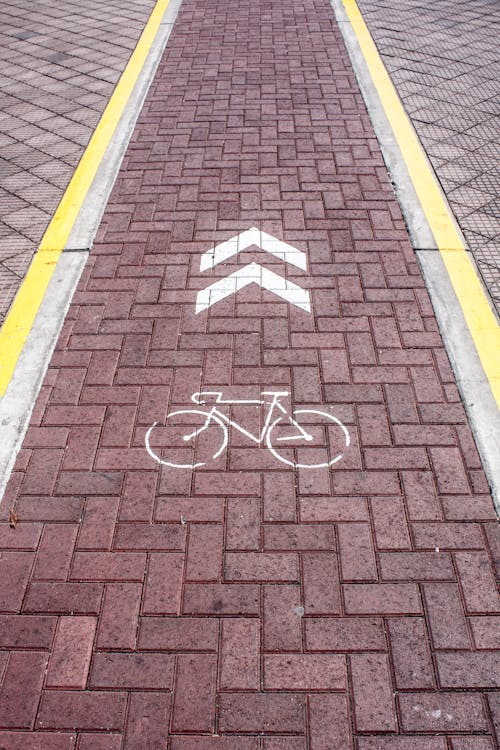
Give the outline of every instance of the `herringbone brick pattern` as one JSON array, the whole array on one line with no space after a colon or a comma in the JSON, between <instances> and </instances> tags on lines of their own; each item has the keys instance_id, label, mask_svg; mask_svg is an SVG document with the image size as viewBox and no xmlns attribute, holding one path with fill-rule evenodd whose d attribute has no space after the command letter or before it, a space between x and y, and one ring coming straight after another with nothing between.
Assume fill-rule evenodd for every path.
<instances>
[{"instance_id":1,"label":"herringbone brick pattern","mask_svg":"<svg viewBox=\"0 0 500 750\"><path fill-rule=\"evenodd\" d=\"M327 0L247 3L185 0L117 181L94 248L61 335L5 498L0 536L0 746L33 750L490 750L498 747L498 598L494 580L500 542L490 495L420 273L344 47ZM208 462L221 428L211 425L209 443L186 441L165 429L168 413L192 407L191 395L201 390L223 392L227 399L255 400L264 389L290 393L285 406L333 413L349 429L350 445L330 468L293 468L231 428L227 448ZM252 260L310 291L311 314L252 284L196 315L196 292ZM199 272L201 253L253 225L307 252L307 271L286 264L253 246L211 271ZM280 449L292 464L322 463L338 449L339 428L312 420L312 445ZM257 432L264 411L251 404L232 405L231 417ZM155 421L153 448L160 460L203 467L182 469L159 463L147 453L144 438ZM11 507L18 520L14 530L7 521Z\"/></svg>"}]
</instances>

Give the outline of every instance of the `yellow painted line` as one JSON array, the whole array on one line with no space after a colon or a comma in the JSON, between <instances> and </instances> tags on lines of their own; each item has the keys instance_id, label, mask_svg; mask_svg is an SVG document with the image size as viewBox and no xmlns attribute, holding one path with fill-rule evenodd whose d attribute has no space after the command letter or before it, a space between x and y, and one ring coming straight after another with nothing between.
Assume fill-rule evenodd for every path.
<instances>
[{"instance_id":1,"label":"yellow painted line","mask_svg":"<svg viewBox=\"0 0 500 750\"><path fill-rule=\"evenodd\" d=\"M406 164L407 169L449 275L453 287L462 308L465 319L496 402L500 406L500 328L495 317L465 246L416 134L377 50L376 46L359 10L356 0L342 0L346 12L365 60L373 82Z\"/></svg>"},{"instance_id":2,"label":"yellow painted line","mask_svg":"<svg viewBox=\"0 0 500 750\"><path fill-rule=\"evenodd\" d=\"M146 60L170 0L158 0L97 126L50 223L47 228L22 284L0 331L0 396L4 395L59 258L65 246L83 203Z\"/></svg>"}]
</instances>

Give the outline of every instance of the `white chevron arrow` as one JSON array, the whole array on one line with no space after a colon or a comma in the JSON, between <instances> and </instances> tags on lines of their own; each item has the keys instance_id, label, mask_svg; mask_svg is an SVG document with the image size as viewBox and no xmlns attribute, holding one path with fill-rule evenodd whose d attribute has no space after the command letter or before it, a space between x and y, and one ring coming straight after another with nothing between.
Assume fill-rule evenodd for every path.
<instances>
[{"instance_id":1,"label":"white chevron arrow","mask_svg":"<svg viewBox=\"0 0 500 750\"><path fill-rule=\"evenodd\" d=\"M301 287L254 262L253 262L202 290L197 294L196 307L196 314L209 309L215 303L237 292L251 283L256 283L261 287L277 295L288 302L307 312L311 312L311 308L309 292Z\"/></svg>"},{"instance_id":2,"label":"white chevron arrow","mask_svg":"<svg viewBox=\"0 0 500 750\"><path fill-rule=\"evenodd\" d=\"M286 262L290 263L303 270L307 269L307 255L302 251L255 227L252 227L207 251L200 258L200 271L204 271L212 268L253 245L265 251Z\"/></svg>"}]
</instances>

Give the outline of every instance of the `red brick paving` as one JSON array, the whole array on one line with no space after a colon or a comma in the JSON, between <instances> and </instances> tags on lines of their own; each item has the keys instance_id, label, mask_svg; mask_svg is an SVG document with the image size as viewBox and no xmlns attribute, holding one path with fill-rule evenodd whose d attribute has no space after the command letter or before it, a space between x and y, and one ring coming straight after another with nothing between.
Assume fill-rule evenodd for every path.
<instances>
[{"instance_id":1,"label":"red brick paving","mask_svg":"<svg viewBox=\"0 0 500 750\"><path fill-rule=\"evenodd\" d=\"M33 750L488 750L498 748L499 680L495 562L500 542L494 510L419 270L350 66L327 0L254 5L186 0L126 156L92 254L70 310L3 504L0 542L0 747ZM154 421L164 425L167 413L189 407L192 392L216 390L236 399L254 398L267 388L291 392L287 407L326 410L346 424L352 443L331 469L294 469L232 429L228 447L217 459L196 471L161 466L146 453L145 434ZM196 292L253 259L311 291L312 313L300 310L253 284L196 316ZM308 271L291 268L253 247L210 272L199 273L199 256L214 244L256 225L308 253ZM296 449L299 462L336 450L337 428L313 426L314 446ZM194 459L191 444L159 437L154 450L189 464ZM258 431L263 415L249 407L234 407L233 417ZM19 518L15 530L7 525L10 507Z\"/></svg>"}]
</instances>

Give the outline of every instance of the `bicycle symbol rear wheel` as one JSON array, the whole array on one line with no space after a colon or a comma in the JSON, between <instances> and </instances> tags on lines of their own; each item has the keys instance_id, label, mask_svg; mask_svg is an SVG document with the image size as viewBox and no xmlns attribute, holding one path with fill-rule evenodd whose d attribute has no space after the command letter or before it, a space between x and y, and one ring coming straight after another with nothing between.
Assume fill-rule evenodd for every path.
<instances>
[{"instance_id":1,"label":"bicycle symbol rear wheel","mask_svg":"<svg viewBox=\"0 0 500 750\"><path fill-rule=\"evenodd\" d=\"M165 466L184 469L195 469L205 465L207 461L217 459L226 447L228 443L228 431L225 425L217 415L200 410L189 409L176 411L167 415L165 425L161 427L157 421L146 432L145 440L146 450L152 459ZM216 426L222 429L222 440L214 439L214 432L211 428ZM177 457L185 455L190 450L193 457L192 462L188 463ZM201 454L208 460L196 460L193 456ZM152 444L153 441L157 447L153 449ZM156 451L160 451L162 455L158 455Z\"/></svg>"},{"instance_id":2,"label":"bicycle symbol rear wheel","mask_svg":"<svg viewBox=\"0 0 500 750\"><path fill-rule=\"evenodd\" d=\"M279 461L295 468L305 468L312 469L332 466L342 458L343 452L350 444L350 438L347 428L339 419L328 413L312 409L294 409L293 418L281 416L272 423L267 431L266 440L267 447ZM296 432L290 435L290 431L296 423L312 439L303 438ZM291 457L298 448L300 452L301 460L295 460ZM322 454L319 462L317 454Z\"/></svg>"}]
</instances>

